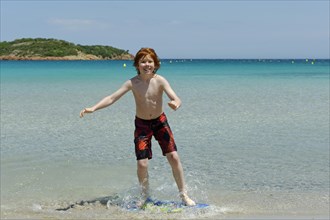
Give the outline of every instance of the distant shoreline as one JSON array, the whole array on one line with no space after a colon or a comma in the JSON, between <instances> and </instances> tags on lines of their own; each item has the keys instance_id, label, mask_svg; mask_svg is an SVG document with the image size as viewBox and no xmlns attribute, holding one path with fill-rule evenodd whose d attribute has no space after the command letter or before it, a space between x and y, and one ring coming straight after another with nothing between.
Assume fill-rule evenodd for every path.
<instances>
[{"instance_id":1,"label":"distant shoreline","mask_svg":"<svg viewBox=\"0 0 330 220\"><path fill-rule=\"evenodd\" d=\"M84 55L71 56L55 57L49 57L33 56L29 57L21 56L13 56L9 55L5 56L0 56L0 60L12 60L21 61L19 60L26 61L30 61L28 60L35 61L43 60L54 61L68 61L91 60L132 60L135 58L131 55L127 54L118 56L114 58L101 58L97 56L93 55L88 55L84 54Z\"/></svg>"},{"instance_id":2,"label":"distant shoreline","mask_svg":"<svg viewBox=\"0 0 330 220\"><path fill-rule=\"evenodd\" d=\"M133 60L134 56L128 52L128 50L119 49L111 46L93 45L77 45L73 43L62 40L55 39L37 38L22 38L9 42L5 41L0 43L0 60Z\"/></svg>"},{"instance_id":3,"label":"distant shoreline","mask_svg":"<svg viewBox=\"0 0 330 220\"><path fill-rule=\"evenodd\" d=\"M17 61L44 61L42 60L49 61L82 61L87 60L85 61L101 60L99 61L106 60L134 60L134 56L129 54L121 55L117 57L113 58L103 58L88 54L73 56L53 57L47 56L49 57L33 56L28 57L20 56L16 56L8 55L0 56L0 61L12 61L10 60ZM226 61L230 60L235 61L239 60L248 61L257 61L262 62L269 61L267 62L278 61L302 61L306 63L316 61L330 61L330 59L326 58L304 59L306 58L160 58L160 60L167 60L177 62L203 60L222 60Z\"/></svg>"}]
</instances>

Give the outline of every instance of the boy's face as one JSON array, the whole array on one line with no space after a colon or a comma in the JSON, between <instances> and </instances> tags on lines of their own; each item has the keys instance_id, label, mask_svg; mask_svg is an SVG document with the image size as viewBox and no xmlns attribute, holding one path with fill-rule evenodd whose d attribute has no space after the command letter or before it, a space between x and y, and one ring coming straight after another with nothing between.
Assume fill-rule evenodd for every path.
<instances>
[{"instance_id":1,"label":"boy's face","mask_svg":"<svg viewBox=\"0 0 330 220\"><path fill-rule=\"evenodd\" d=\"M140 60L139 59L138 68L140 74L154 74L155 65L154 61L151 57L150 55L147 55Z\"/></svg>"}]
</instances>

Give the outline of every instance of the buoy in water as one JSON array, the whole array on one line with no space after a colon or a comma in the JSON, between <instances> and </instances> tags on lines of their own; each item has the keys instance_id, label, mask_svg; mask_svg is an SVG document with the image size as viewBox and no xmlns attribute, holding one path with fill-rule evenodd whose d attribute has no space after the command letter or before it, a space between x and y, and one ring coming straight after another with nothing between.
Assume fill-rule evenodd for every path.
<instances>
[{"instance_id":1,"label":"buoy in water","mask_svg":"<svg viewBox=\"0 0 330 220\"><path fill-rule=\"evenodd\" d=\"M126 67L126 63L124 63L123 65L124 69Z\"/></svg>"}]
</instances>

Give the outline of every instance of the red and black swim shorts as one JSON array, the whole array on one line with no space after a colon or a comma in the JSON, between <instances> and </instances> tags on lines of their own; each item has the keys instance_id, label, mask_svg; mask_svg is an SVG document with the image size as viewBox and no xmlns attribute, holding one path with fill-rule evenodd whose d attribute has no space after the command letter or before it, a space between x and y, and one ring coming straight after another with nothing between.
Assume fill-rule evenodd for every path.
<instances>
[{"instance_id":1,"label":"red and black swim shorts","mask_svg":"<svg viewBox=\"0 0 330 220\"><path fill-rule=\"evenodd\" d=\"M135 119L135 130L134 135L135 151L137 160L146 159L146 158L151 159L152 157L152 152L151 143L152 135L157 140L162 150L164 157L168 153L178 150L177 149L174 139L173 134L168 123L166 115L163 112L159 117L155 119L147 120L141 119L137 117Z\"/></svg>"}]
</instances>

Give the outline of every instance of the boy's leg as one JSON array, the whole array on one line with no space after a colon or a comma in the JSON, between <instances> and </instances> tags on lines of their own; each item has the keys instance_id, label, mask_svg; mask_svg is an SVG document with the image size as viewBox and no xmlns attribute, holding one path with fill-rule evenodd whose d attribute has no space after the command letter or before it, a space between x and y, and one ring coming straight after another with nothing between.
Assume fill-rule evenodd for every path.
<instances>
[{"instance_id":1,"label":"boy's leg","mask_svg":"<svg viewBox=\"0 0 330 220\"><path fill-rule=\"evenodd\" d=\"M140 186L141 186L142 191L142 195L143 199L147 199L149 191L148 171L148 158L140 160L137 160L137 174Z\"/></svg>"},{"instance_id":2,"label":"boy's leg","mask_svg":"<svg viewBox=\"0 0 330 220\"><path fill-rule=\"evenodd\" d=\"M189 206L194 206L195 204L195 202L188 197L185 187L185 184L183 170L178 153L175 151L171 152L166 154L167 159L171 166L173 175L180 193L180 196L184 203Z\"/></svg>"}]
</instances>

